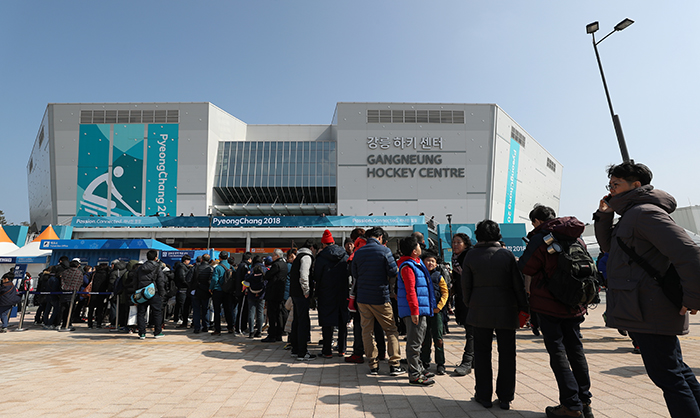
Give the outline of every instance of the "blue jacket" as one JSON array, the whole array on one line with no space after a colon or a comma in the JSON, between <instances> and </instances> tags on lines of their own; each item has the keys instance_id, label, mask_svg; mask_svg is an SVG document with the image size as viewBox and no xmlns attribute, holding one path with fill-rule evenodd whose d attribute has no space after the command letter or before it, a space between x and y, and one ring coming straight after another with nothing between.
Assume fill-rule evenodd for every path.
<instances>
[{"instance_id":1,"label":"blue jacket","mask_svg":"<svg viewBox=\"0 0 700 418\"><path fill-rule=\"evenodd\" d=\"M215 267L210 284L210 290L216 290L220 291L222 290L221 286L226 270L230 269L231 267L227 260L221 260L219 264Z\"/></svg>"},{"instance_id":2,"label":"blue jacket","mask_svg":"<svg viewBox=\"0 0 700 418\"><path fill-rule=\"evenodd\" d=\"M380 244L378 240L374 238L369 238L366 245L356 251L353 256L352 267L352 275L356 282L356 302L359 303L375 305L382 305L390 302L389 279L395 277L398 271L397 266L392 253L390 249Z\"/></svg>"},{"instance_id":3,"label":"blue jacket","mask_svg":"<svg viewBox=\"0 0 700 418\"><path fill-rule=\"evenodd\" d=\"M422 262L417 263L412 259L405 256L399 268L399 275L397 295L398 314L401 318L406 317L411 315L404 279L401 276L401 269L408 265L412 270L415 276L415 288L419 311L419 316L433 316L433 311L436 306L435 299L434 288L430 273Z\"/></svg>"}]
</instances>

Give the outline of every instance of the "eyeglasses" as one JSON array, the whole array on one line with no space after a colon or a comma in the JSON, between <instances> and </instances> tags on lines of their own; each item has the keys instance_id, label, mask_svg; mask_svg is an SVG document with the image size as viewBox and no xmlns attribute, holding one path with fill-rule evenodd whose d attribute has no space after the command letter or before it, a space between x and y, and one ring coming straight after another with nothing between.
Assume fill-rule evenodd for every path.
<instances>
[{"instance_id":1,"label":"eyeglasses","mask_svg":"<svg viewBox=\"0 0 700 418\"><path fill-rule=\"evenodd\" d=\"M614 189L615 189L621 185L621 183L610 183L605 186L606 190L611 191Z\"/></svg>"}]
</instances>

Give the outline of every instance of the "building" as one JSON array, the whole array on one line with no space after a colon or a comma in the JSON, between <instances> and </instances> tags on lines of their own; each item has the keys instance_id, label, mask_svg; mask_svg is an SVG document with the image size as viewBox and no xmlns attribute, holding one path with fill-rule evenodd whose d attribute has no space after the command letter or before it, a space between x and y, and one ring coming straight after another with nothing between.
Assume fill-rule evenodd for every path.
<instances>
[{"instance_id":1,"label":"building","mask_svg":"<svg viewBox=\"0 0 700 418\"><path fill-rule=\"evenodd\" d=\"M181 216L350 216L422 216L444 224L449 213L453 223L468 224L487 218L506 223L529 222L527 215L536 202L558 209L563 166L495 104L338 103L330 125L249 125L210 103L80 103L48 104L27 166L29 189L30 222L36 230L47 224L68 224L75 217ZM75 226L73 237L93 236ZM201 238L202 231L189 230L188 234ZM126 231L108 231L128 236Z\"/></svg>"}]
</instances>

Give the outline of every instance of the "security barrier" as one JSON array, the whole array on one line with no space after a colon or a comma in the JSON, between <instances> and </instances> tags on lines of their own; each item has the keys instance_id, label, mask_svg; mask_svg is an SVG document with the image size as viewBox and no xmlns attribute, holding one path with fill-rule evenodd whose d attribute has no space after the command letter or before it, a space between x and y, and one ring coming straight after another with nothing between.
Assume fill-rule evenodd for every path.
<instances>
[{"instance_id":1,"label":"security barrier","mask_svg":"<svg viewBox=\"0 0 700 418\"><path fill-rule=\"evenodd\" d=\"M72 313L75 302L76 295L115 295L111 292L86 292L82 291L64 292L52 292L30 291L19 291L19 295L24 295L21 303L22 305L19 324L17 331L26 331L23 327L24 319L29 298L29 294L40 295L71 295L71 299L69 307L67 323L65 328L59 328L58 331L65 331L69 330L72 324L71 320L72 318ZM119 318L119 308L121 295L117 295L116 312L116 317Z\"/></svg>"}]
</instances>

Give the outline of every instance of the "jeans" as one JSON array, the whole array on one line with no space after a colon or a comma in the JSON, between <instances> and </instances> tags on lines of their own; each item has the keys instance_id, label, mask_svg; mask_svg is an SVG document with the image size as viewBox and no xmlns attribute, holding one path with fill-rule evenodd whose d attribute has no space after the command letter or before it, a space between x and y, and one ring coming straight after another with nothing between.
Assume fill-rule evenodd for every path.
<instances>
[{"instance_id":1,"label":"jeans","mask_svg":"<svg viewBox=\"0 0 700 418\"><path fill-rule=\"evenodd\" d=\"M393 317L393 311L390 303L388 302L382 305L374 305L357 303L357 307L361 316L362 324L362 338L366 356L367 356L370 369L378 367L378 352L373 338L374 330L374 321L377 320L387 336L389 361L390 366L398 366L401 358L397 327Z\"/></svg>"},{"instance_id":2,"label":"jeans","mask_svg":"<svg viewBox=\"0 0 700 418\"><path fill-rule=\"evenodd\" d=\"M185 288L183 289L179 289L175 296L176 300L175 307L173 313L173 319L176 323L181 319L185 325L188 321L187 315L190 313L185 310L185 303L187 299L187 289Z\"/></svg>"},{"instance_id":3,"label":"jeans","mask_svg":"<svg viewBox=\"0 0 700 418\"><path fill-rule=\"evenodd\" d=\"M0 314L1 328L4 328L3 329L8 327L9 320L9 316L11 312L12 307L10 306L4 306L0 307Z\"/></svg>"},{"instance_id":4,"label":"jeans","mask_svg":"<svg viewBox=\"0 0 700 418\"><path fill-rule=\"evenodd\" d=\"M568 318L560 318L537 313L540 327L546 348L550 357L550 366L555 376L559 391L559 399L561 404L572 410L582 410L584 404L589 404L591 396L590 389L591 384L587 362L581 340L579 336L580 330L580 325L584 320L583 316Z\"/></svg>"},{"instance_id":5,"label":"jeans","mask_svg":"<svg viewBox=\"0 0 700 418\"><path fill-rule=\"evenodd\" d=\"M445 361L443 335L443 323L442 314L438 312L431 317L427 317L427 328L425 338L424 338L421 350L421 361L426 365L430 363L431 353L431 347L434 342L435 350L435 361L437 365L444 365Z\"/></svg>"},{"instance_id":6,"label":"jeans","mask_svg":"<svg viewBox=\"0 0 700 418\"><path fill-rule=\"evenodd\" d=\"M212 296L214 311L214 326L215 332L221 332L221 310L223 305L224 313L228 330L233 330L232 302L232 296L229 294L220 290L214 290Z\"/></svg>"},{"instance_id":7,"label":"jeans","mask_svg":"<svg viewBox=\"0 0 700 418\"><path fill-rule=\"evenodd\" d=\"M255 334L260 335L262 331L262 327L264 322L264 298L259 298L247 296L248 306L248 316L249 334ZM253 327L255 322L255 328Z\"/></svg>"},{"instance_id":8,"label":"jeans","mask_svg":"<svg viewBox=\"0 0 700 418\"><path fill-rule=\"evenodd\" d=\"M674 418L683 417L696 418L700 417L700 386L695 375L688 365L683 362L681 347L676 335L662 335L631 332L629 334L639 346L645 367L650 379L662 390L670 415Z\"/></svg>"},{"instance_id":9,"label":"jeans","mask_svg":"<svg viewBox=\"0 0 700 418\"><path fill-rule=\"evenodd\" d=\"M203 329L208 329L210 325L208 319L207 315L209 303L209 297L203 298L202 299L192 296L193 320L193 327L195 332L199 332Z\"/></svg>"},{"instance_id":10,"label":"jeans","mask_svg":"<svg viewBox=\"0 0 700 418\"><path fill-rule=\"evenodd\" d=\"M516 347L515 330L507 329L496 329L498 348L498 373L496 387L496 393L499 400L503 402L511 402L514 398L516 379ZM474 368L476 384L475 396L483 400L490 401L493 393L492 350L492 337L494 332L494 328L484 328L474 327Z\"/></svg>"},{"instance_id":11,"label":"jeans","mask_svg":"<svg viewBox=\"0 0 700 418\"><path fill-rule=\"evenodd\" d=\"M473 364L474 354L474 328L470 325L465 325L465 345L462 357L462 364L467 364L471 366Z\"/></svg>"},{"instance_id":12,"label":"jeans","mask_svg":"<svg viewBox=\"0 0 700 418\"><path fill-rule=\"evenodd\" d=\"M292 296L293 302L293 316L292 329L289 337L289 341L292 346L292 351L296 352L297 356L302 357L308 352L307 343L310 338L310 322L309 311L310 303L309 298L302 296Z\"/></svg>"},{"instance_id":13,"label":"jeans","mask_svg":"<svg viewBox=\"0 0 700 418\"><path fill-rule=\"evenodd\" d=\"M152 298L145 302L137 305L137 321L139 336L146 336L146 311L150 306L150 317L152 320L154 327L154 335L157 335L161 333L163 320L162 319L162 309L163 303L161 295L154 295Z\"/></svg>"},{"instance_id":14,"label":"jeans","mask_svg":"<svg viewBox=\"0 0 700 418\"><path fill-rule=\"evenodd\" d=\"M410 380L416 380L423 374L424 368L420 359L421 349L427 328L427 316L418 316L418 324L414 324L411 315L403 318L405 324L407 336L406 345L406 355L408 366L408 374Z\"/></svg>"}]
</instances>

